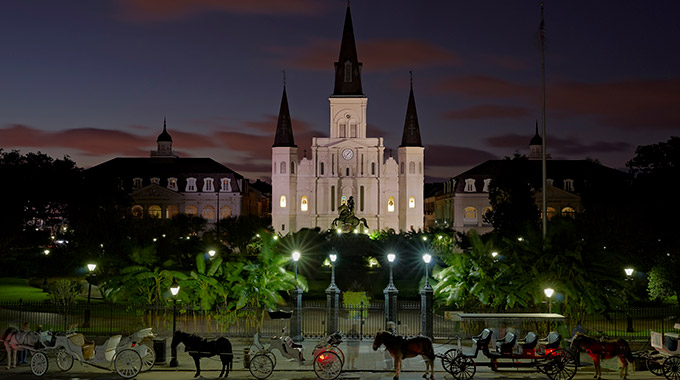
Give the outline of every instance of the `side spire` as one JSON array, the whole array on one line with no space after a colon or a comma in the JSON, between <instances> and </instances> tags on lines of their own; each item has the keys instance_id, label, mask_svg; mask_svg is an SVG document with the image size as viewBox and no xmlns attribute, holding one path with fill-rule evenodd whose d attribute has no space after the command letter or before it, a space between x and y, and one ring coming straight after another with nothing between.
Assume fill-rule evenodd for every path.
<instances>
[{"instance_id":1,"label":"side spire","mask_svg":"<svg viewBox=\"0 0 680 380\"><path fill-rule=\"evenodd\" d=\"M167 132L167 128L166 117L164 117L164 124L162 133L158 136L157 141L158 142L172 142L172 138L170 134Z\"/></svg>"},{"instance_id":2,"label":"side spire","mask_svg":"<svg viewBox=\"0 0 680 380\"><path fill-rule=\"evenodd\" d=\"M293 135L291 119L288 105L285 82L285 70L284 72L284 81L283 92L276 130L275 139L273 147L296 147Z\"/></svg>"},{"instance_id":3,"label":"side spire","mask_svg":"<svg viewBox=\"0 0 680 380\"><path fill-rule=\"evenodd\" d=\"M538 121L536 120L535 134L530 141L530 144L528 145L542 145L542 138L539 134L538 127Z\"/></svg>"},{"instance_id":4,"label":"side spire","mask_svg":"<svg viewBox=\"0 0 680 380\"><path fill-rule=\"evenodd\" d=\"M410 90L406 115L402 139L401 147L413 146L422 147L422 143L420 133L418 120L415 102L413 88L412 73L410 70Z\"/></svg>"},{"instance_id":5,"label":"side spire","mask_svg":"<svg viewBox=\"0 0 680 380\"><path fill-rule=\"evenodd\" d=\"M361 73L362 63L358 61L358 57L356 47L350 8L348 1L339 57L335 64L335 85L333 95L336 96L351 95L355 96L359 95L363 95L361 81Z\"/></svg>"}]
</instances>

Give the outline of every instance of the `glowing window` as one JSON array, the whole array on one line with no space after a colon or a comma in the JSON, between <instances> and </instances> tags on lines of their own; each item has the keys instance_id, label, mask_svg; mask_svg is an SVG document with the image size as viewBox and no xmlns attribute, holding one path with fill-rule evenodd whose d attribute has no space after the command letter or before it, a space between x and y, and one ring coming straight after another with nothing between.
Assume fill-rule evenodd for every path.
<instances>
[{"instance_id":1,"label":"glowing window","mask_svg":"<svg viewBox=\"0 0 680 380\"><path fill-rule=\"evenodd\" d=\"M140 205L135 205L134 207L133 205L131 212L133 216L138 218L142 218L143 216L144 211L142 206Z\"/></svg>"},{"instance_id":2,"label":"glowing window","mask_svg":"<svg viewBox=\"0 0 680 380\"><path fill-rule=\"evenodd\" d=\"M575 209L574 209L570 207L566 207L561 210L562 215L563 215L567 217L574 218L575 214Z\"/></svg>"},{"instance_id":3,"label":"glowing window","mask_svg":"<svg viewBox=\"0 0 680 380\"><path fill-rule=\"evenodd\" d=\"M178 206L174 205L170 205L166 207L166 218L168 219L172 218L178 214L179 210L178 211Z\"/></svg>"},{"instance_id":4,"label":"glowing window","mask_svg":"<svg viewBox=\"0 0 680 380\"><path fill-rule=\"evenodd\" d=\"M220 191L223 192L230 192L232 191L231 184L231 178L221 178L221 186Z\"/></svg>"},{"instance_id":5,"label":"glowing window","mask_svg":"<svg viewBox=\"0 0 680 380\"><path fill-rule=\"evenodd\" d=\"M195 216L198 214L198 210L196 206L192 205L187 205L185 208L185 214L188 215Z\"/></svg>"},{"instance_id":6,"label":"glowing window","mask_svg":"<svg viewBox=\"0 0 680 380\"><path fill-rule=\"evenodd\" d=\"M285 195L281 195L280 200L280 206L281 208L285 208L286 206L286 197Z\"/></svg>"},{"instance_id":7,"label":"glowing window","mask_svg":"<svg viewBox=\"0 0 680 380\"><path fill-rule=\"evenodd\" d=\"M202 216L204 219L211 220L215 219L215 209L213 206L209 205L208 205L204 207L202 211Z\"/></svg>"},{"instance_id":8,"label":"glowing window","mask_svg":"<svg viewBox=\"0 0 680 380\"><path fill-rule=\"evenodd\" d=\"M213 182L213 178L204 178L203 191L204 192L210 192L214 191Z\"/></svg>"},{"instance_id":9,"label":"glowing window","mask_svg":"<svg viewBox=\"0 0 680 380\"><path fill-rule=\"evenodd\" d=\"M387 208L389 213L390 212L394 212L395 208L395 206L394 197L390 196L388 199Z\"/></svg>"},{"instance_id":10,"label":"glowing window","mask_svg":"<svg viewBox=\"0 0 680 380\"><path fill-rule=\"evenodd\" d=\"M469 225L476 225L478 216L477 213L477 209L473 207L466 207L464 210L464 224Z\"/></svg>"},{"instance_id":11,"label":"glowing window","mask_svg":"<svg viewBox=\"0 0 680 380\"><path fill-rule=\"evenodd\" d=\"M414 197L410 197L409 200L409 208L415 208L415 199Z\"/></svg>"},{"instance_id":12,"label":"glowing window","mask_svg":"<svg viewBox=\"0 0 680 380\"><path fill-rule=\"evenodd\" d=\"M302 196L300 204L301 210L301 211L306 212L308 209L308 201L307 196Z\"/></svg>"},{"instance_id":13,"label":"glowing window","mask_svg":"<svg viewBox=\"0 0 680 380\"><path fill-rule=\"evenodd\" d=\"M553 218L551 217L554 217L556 213L556 210L552 207L548 207L546 208L548 219L549 220Z\"/></svg>"},{"instance_id":14,"label":"glowing window","mask_svg":"<svg viewBox=\"0 0 680 380\"><path fill-rule=\"evenodd\" d=\"M150 205L148 211L149 215L153 218L158 218L159 220L162 216L161 209L161 207L157 205Z\"/></svg>"},{"instance_id":15,"label":"glowing window","mask_svg":"<svg viewBox=\"0 0 680 380\"><path fill-rule=\"evenodd\" d=\"M220 208L220 219L228 218L232 216L232 208L229 206L223 206L221 207Z\"/></svg>"}]
</instances>

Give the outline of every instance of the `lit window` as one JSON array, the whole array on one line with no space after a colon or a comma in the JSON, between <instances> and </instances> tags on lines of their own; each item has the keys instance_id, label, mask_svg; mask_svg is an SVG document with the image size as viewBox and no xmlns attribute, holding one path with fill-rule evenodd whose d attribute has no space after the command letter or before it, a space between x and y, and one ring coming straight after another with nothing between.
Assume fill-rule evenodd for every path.
<instances>
[{"instance_id":1,"label":"lit window","mask_svg":"<svg viewBox=\"0 0 680 380\"><path fill-rule=\"evenodd\" d=\"M204 207L202 211L202 217L207 220L211 220L215 219L215 209L213 206L209 205L208 205Z\"/></svg>"},{"instance_id":2,"label":"lit window","mask_svg":"<svg viewBox=\"0 0 680 380\"><path fill-rule=\"evenodd\" d=\"M178 214L178 207L175 205L170 205L166 207L166 217L167 219L171 219L172 218Z\"/></svg>"},{"instance_id":3,"label":"lit window","mask_svg":"<svg viewBox=\"0 0 680 380\"><path fill-rule=\"evenodd\" d=\"M307 196L302 196L301 201L301 211L306 212L308 209L308 201Z\"/></svg>"},{"instance_id":4,"label":"lit window","mask_svg":"<svg viewBox=\"0 0 680 380\"><path fill-rule=\"evenodd\" d=\"M548 220L552 219L552 217L554 217L556 213L556 210L552 207L547 207L546 212L547 210Z\"/></svg>"},{"instance_id":5,"label":"lit window","mask_svg":"<svg viewBox=\"0 0 680 380\"><path fill-rule=\"evenodd\" d=\"M286 164L285 162L281 162L280 165L280 174L286 174Z\"/></svg>"},{"instance_id":6,"label":"lit window","mask_svg":"<svg viewBox=\"0 0 680 380\"><path fill-rule=\"evenodd\" d=\"M211 178L204 178L203 192L210 192L214 191L213 183L213 179Z\"/></svg>"},{"instance_id":7,"label":"lit window","mask_svg":"<svg viewBox=\"0 0 680 380\"><path fill-rule=\"evenodd\" d=\"M133 216L138 218L142 218L143 216L144 211L142 206L140 205L135 205L134 207L133 205L131 212Z\"/></svg>"},{"instance_id":8,"label":"lit window","mask_svg":"<svg viewBox=\"0 0 680 380\"><path fill-rule=\"evenodd\" d=\"M410 162L409 165L409 173L411 174L415 174L415 162Z\"/></svg>"},{"instance_id":9,"label":"lit window","mask_svg":"<svg viewBox=\"0 0 680 380\"><path fill-rule=\"evenodd\" d=\"M232 216L232 208L229 206L223 206L221 207L220 208L220 219L228 218Z\"/></svg>"},{"instance_id":10,"label":"lit window","mask_svg":"<svg viewBox=\"0 0 680 380\"><path fill-rule=\"evenodd\" d=\"M175 191L177 191L178 187L177 186L177 178L171 177L173 178L168 178L168 189Z\"/></svg>"},{"instance_id":11,"label":"lit window","mask_svg":"<svg viewBox=\"0 0 680 380\"><path fill-rule=\"evenodd\" d=\"M160 178L156 177L152 177L150 180L151 183L154 184L158 185L160 182Z\"/></svg>"},{"instance_id":12,"label":"lit window","mask_svg":"<svg viewBox=\"0 0 680 380\"><path fill-rule=\"evenodd\" d=\"M477 209L473 207L466 207L464 210L464 224L467 225L476 225L478 217L477 213Z\"/></svg>"},{"instance_id":13,"label":"lit window","mask_svg":"<svg viewBox=\"0 0 680 380\"><path fill-rule=\"evenodd\" d=\"M465 192L476 192L475 179L470 178L465 180Z\"/></svg>"},{"instance_id":14,"label":"lit window","mask_svg":"<svg viewBox=\"0 0 680 380\"><path fill-rule=\"evenodd\" d=\"M186 215L197 216L198 212L198 210L196 206L192 205L189 205L185 207L185 213Z\"/></svg>"},{"instance_id":15,"label":"lit window","mask_svg":"<svg viewBox=\"0 0 680 380\"><path fill-rule=\"evenodd\" d=\"M187 182L186 189L185 191L190 192L195 192L196 190L196 178L190 177L191 178L187 178Z\"/></svg>"},{"instance_id":16,"label":"lit window","mask_svg":"<svg viewBox=\"0 0 680 380\"><path fill-rule=\"evenodd\" d=\"M574 180L572 179L565 179L564 182L564 190L567 191L574 192L574 183L573 185Z\"/></svg>"},{"instance_id":17,"label":"lit window","mask_svg":"<svg viewBox=\"0 0 680 380\"><path fill-rule=\"evenodd\" d=\"M395 206L394 197L390 196L388 199L388 201L387 208L388 212L394 212L395 208Z\"/></svg>"},{"instance_id":18,"label":"lit window","mask_svg":"<svg viewBox=\"0 0 680 380\"><path fill-rule=\"evenodd\" d=\"M491 180L492 179L484 179L483 184L483 192L489 192L489 187Z\"/></svg>"},{"instance_id":19,"label":"lit window","mask_svg":"<svg viewBox=\"0 0 680 380\"><path fill-rule=\"evenodd\" d=\"M570 207L564 207L561 212L563 216L574 218L575 216L575 209L574 209Z\"/></svg>"},{"instance_id":20,"label":"lit window","mask_svg":"<svg viewBox=\"0 0 680 380\"><path fill-rule=\"evenodd\" d=\"M149 206L148 212L151 217L154 218L160 219L162 216L161 211L161 207L157 205L153 205Z\"/></svg>"},{"instance_id":21,"label":"lit window","mask_svg":"<svg viewBox=\"0 0 680 380\"><path fill-rule=\"evenodd\" d=\"M221 178L221 185L220 192L230 192L232 191L231 184L231 178Z\"/></svg>"},{"instance_id":22,"label":"lit window","mask_svg":"<svg viewBox=\"0 0 680 380\"><path fill-rule=\"evenodd\" d=\"M410 197L409 200L409 208L415 208L415 199L414 197Z\"/></svg>"},{"instance_id":23,"label":"lit window","mask_svg":"<svg viewBox=\"0 0 680 380\"><path fill-rule=\"evenodd\" d=\"M285 195L281 195L280 200L280 206L281 208L285 208L286 206L286 197Z\"/></svg>"},{"instance_id":24,"label":"lit window","mask_svg":"<svg viewBox=\"0 0 680 380\"><path fill-rule=\"evenodd\" d=\"M133 189L140 189L142 186L142 178L133 178Z\"/></svg>"}]
</instances>

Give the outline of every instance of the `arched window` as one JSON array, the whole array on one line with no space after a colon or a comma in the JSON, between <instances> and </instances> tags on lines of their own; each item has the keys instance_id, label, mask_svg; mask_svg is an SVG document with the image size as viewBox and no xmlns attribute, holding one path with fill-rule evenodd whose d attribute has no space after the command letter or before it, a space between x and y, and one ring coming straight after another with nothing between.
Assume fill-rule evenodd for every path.
<instances>
[{"instance_id":1,"label":"arched window","mask_svg":"<svg viewBox=\"0 0 680 380\"><path fill-rule=\"evenodd\" d=\"M140 205L135 205L134 207L133 205L131 212L134 217L141 218L143 217L144 210L142 206Z\"/></svg>"},{"instance_id":2,"label":"arched window","mask_svg":"<svg viewBox=\"0 0 680 380\"><path fill-rule=\"evenodd\" d=\"M220 208L220 219L228 218L232 216L232 208L229 206L223 206L221 207Z\"/></svg>"},{"instance_id":3,"label":"arched window","mask_svg":"<svg viewBox=\"0 0 680 380\"><path fill-rule=\"evenodd\" d=\"M178 206L174 205L168 205L166 208L166 218L169 219L170 219L177 215L179 211Z\"/></svg>"},{"instance_id":4,"label":"arched window","mask_svg":"<svg viewBox=\"0 0 680 380\"><path fill-rule=\"evenodd\" d=\"M415 174L415 162L410 162L409 165L409 173L411 174Z\"/></svg>"},{"instance_id":5,"label":"arched window","mask_svg":"<svg viewBox=\"0 0 680 380\"><path fill-rule=\"evenodd\" d=\"M346 125L345 123L341 123L339 126L339 137L341 138L345 138L346 136Z\"/></svg>"},{"instance_id":6,"label":"arched window","mask_svg":"<svg viewBox=\"0 0 680 380\"><path fill-rule=\"evenodd\" d=\"M375 168L376 170L375 162L372 162L371 165L371 175L375 175Z\"/></svg>"},{"instance_id":7,"label":"arched window","mask_svg":"<svg viewBox=\"0 0 680 380\"><path fill-rule=\"evenodd\" d=\"M564 207L561 212L563 216L574 218L575 216L575 209L574 209L570 207Z\"/></svg>"},{"instance_id":8,"label":"arched window","mask_svg":"<svg viewBox=\"0 0 680 380\"><path fill-rule=\"evenodd\" d=\"M324 175L325 170L324 163L325 162L321 162L320 165L320 175Z\"/></svg>"},{"instance_id":9,"label":"arched window","mask_svg":"<svg viewBox=\"0 0 680 380\"><path fill-rule=\"evenodd\" d=\"M215 218L215 209L213 206L209 205L205 206L204 205L202 212L202 217L207 220L214 220Z\"/></svg>"},{"instance_id":10,"label":"arched window","mask_svg":"<svg viewBox=\"0 0 680 380\"><path fill-rule=\"evenodd\" d=\"M465 179L465 187L464 191L467 192L476 192L475 179L469 178L467 179Z\"/></svg>"},{"instance_id":11,"label":"arched window","mask_svg":"<svg viewBox=\"0 0 680 380\"><path fill-rule=\"evenodd\" d=\"M555 208L551 207L547 207L546 209L548 218L548 220L552 219L556 214L556 212Z\"/></svg>"},{"instance_id":12,"label":"arched window","mask_svg":"<svg viewBox=\"0 0 680 380\"><path fill-rule=\"evenodd\" d=\"M302 196L301 199L300 205L301 211L305 212L308 211L308 200L307 196Z\"/></svg>"},{"instance_id":13,"label":"arched window","mask_svg":"<svg viewBox=\"0 0 680 380\"><path fill-rule=\"evenodd\" d=\"M355 122L351 122L350 125L350 137L354 137L353 138L357 137L357 126Z\"/></svg>"},{"instance_id":14,"label":"arched window","mask_svg":"<svg viewBox=\"0 0 680 380\"><path fill-rule=\"evenodd\" d=\"M295 174L295 163L293 162L291 162L291 166L290 171L291 174Z\"/></svg>"},{"instance_id":15,"label":"arched window","mask_svg":"<svg viewBox=\"0 0 680 380\"><path fill-rule=\"evenodd\" d=\"M280 206L281 208L285 208L286 206L286 197L285 195L281 195L280 200Z\"/></svg>"},{"instance_id":16,"label":"arched window","mask_svg":"<svg viewBox=\"0 0 680 380\"><path fill-rule=\"evenodd\" d=\"M478 217L477 213L477 209L473 207L466 207L464 210L464 225L477 225L477 221Z\"/></svg>"},{"instance_id":17,"label":"arched window","mask_svg":"<svg viewBox=\"0 0 680 380\"><path fill-rule=\"evenodd\" d=\"M161 208L160 206L156 205L152 205L148 207L148 212L151 217L154 218L160 219L162 217Z\"/></svg>"},{"instance_id":18,"label":"arched window","mask_svg":"<svg viewBox=\"0 0 680 380\"><path fill-rule=\"evenodd\" d=\"M280 174L286 174L286 164L285 162L281 162L280 165Z\"/></svg>"},{"instance_id":19,"label":"arched window","mask_svg":"<svg viewBox=\"0 0 680 380\"><path fill-rule=\"evenodd\" d=\"M413 196L409 198L409 208L415 208L415 196L414 198Z\"/></svg>"},{"instance_id":20,"label":"arched window","mask_svg":"<svg viewBox=\"0 0 680 380\"><path fill-rule=\"evenodd\" d=\"M186 215L197 216L198 212L198 210L196 206L192 205L189 205L185 207L185 213Z\"/></svg>"},{"instance_id":21,"label":"arched window","mask_svg":"<svg viewBox=\"0 0 680 380\"><path fill-rule=\"evenodd\" d=\"M388 196L387 211L390 212L394 212L395 208L395 205L394 198L395 197L391 196L389 198Z\"/></svg>"},{"instance_id":22,"label":"arched window","mask_svg":"<svg viewBox=\"0 0 680 380\"><path fill-rule=\"evenodd\" d=\"M350 171L349 167L347 168L346 169L346 176L349 177L350 175Z\"/></svg>"},{"instance_id":23,"label":"arched window","mask_svg":"<svg viewBox=\"0 0 680 380\"><path fill-rule=\"evenodd\" d=\"M405 168L405 164L403 161L400 166L400 173L403 174L404 174Z\"/></svg>"}]
</instances>

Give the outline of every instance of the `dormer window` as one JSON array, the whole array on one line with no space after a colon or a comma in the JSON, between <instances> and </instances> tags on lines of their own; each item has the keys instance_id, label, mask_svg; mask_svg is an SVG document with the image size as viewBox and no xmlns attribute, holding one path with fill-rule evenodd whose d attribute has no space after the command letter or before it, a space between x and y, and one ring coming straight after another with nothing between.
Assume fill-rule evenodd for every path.
<instances>
[{"instance_id":1,"label":"dormer window","mask_svg":"<svg viewBox=\"0 0 680 380\"><path fill-rule=\"evenodd\" d=\"M472 179L470 178L465 180L465 192L476 192L475 179Z\"/></svg>"},{"instance_id":2,"label":"dormer window","mask_svg":"<svg viewBox=\"0 0 680 380\"><path fill-rule=\"evenodd\" d=\"M232 191L231 184L231 178L221 178L221 187L220 191L223 192L230 192Z\"/></svg>"},{"instance_id":3,"label":"dormer window","mask_svg":"<svg viewBox=\"0 0 680 380\"><path fill-rule=\"evenodd\" d=\"M564 182L564 190L567 191L574 192L574 190L573 179L565 179Z\"/></svg>"},{"instance_id":4,"label":"dormer window","mask_svg":"<svg viewBox=\"0 0 680 380\"><path fill-rule=\"evenodd\" d=\"M152 177L150 180L151 183L154 184L158 185L160 182L160 178L156 177Z\"/></svg>"},{"instance_id":5,"label":"dormer window","mask_svg":"<svg viewBox=\"0 0 680 380\"><path fill-rule=\"evenodd\" d=\"M347 82L351 82L352 80L352 66L351 62L347 61L346 63L345 61L345 66L344 81Z\"/></svg>"},{"instance_id":6,"label":"dormer window","mask_svg":"<svg viewBox=\"0 0 680 380\"><path fill-rule=\"evenodd\" d=\"M187 182L185 190L187 192L196 192L196 178L190 177L188 179L187 177Z\"/></svg>"},{"instance_id":7,"label":"dormer window","mask_svg":"<svg viewBox=\"0 0 680 380\"><path fill-rule=\"evenodd\" d=\"M177 183L177 178L171 177L172 178L168 178L168 189L175 191L177 191L178 188Z\"/></svg>"},{"instance_id":8,"label":"dormer window","mask_svg":"<svg viewBox=\"0 0 680 380\"><path fill-rule=\"evenodd\" d=\"M484 179L483 184L484 182L483 188L483 192L489 192L489 187L491 180L492 179L486 178L488 179Z\"/></svg>"},{"instance_id":9,"label":"dormer window","mask_svg":"<svg viewBox=\"0 0 680 380\"><path fill-rule=\"evenodd\" d=\"M551 186L549 187L555 186L553 185L554 181L554 180L549 178L545 180L547 181L546 182L547 186Z\"/></svg>"},{"instance_id":10,"label":"dormer window","mask_svg":"<svg viewBox=\"0 0 680 380\"><path fill-rule=\"evenodd\" d=\"M203 191L204 192L210 192L214 191L213 180L213 178L204 178Z\"/></svg>"},{"instance_id":11,"label":"dormer window","mask_svg":"<svg viewBox=\"0 0 680 380\"><path fill-rule=\"evenodd\" d=\"M140 189L142 186L142 178L136 177L138 178L133 178L133 189Z\"/></svg>"}]
</instances>

